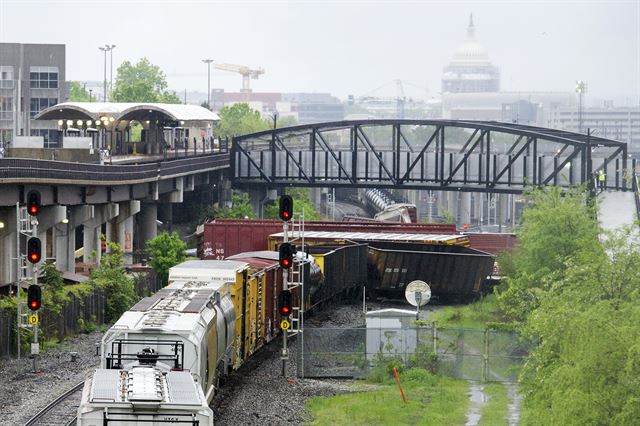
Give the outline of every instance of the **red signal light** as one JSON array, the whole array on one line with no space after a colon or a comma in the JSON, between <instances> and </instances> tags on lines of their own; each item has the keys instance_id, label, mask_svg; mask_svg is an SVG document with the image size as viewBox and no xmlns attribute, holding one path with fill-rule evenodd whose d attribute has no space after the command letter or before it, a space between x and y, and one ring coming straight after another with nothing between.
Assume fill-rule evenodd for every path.
<instances>
[{"instance_id":1,"label":"red signal light","mask_svg":"<svg viewBox=\"0 0 640 426\"><path fill-rule=\"evenodd\" d=\"M283 195L280 199L279 206L279 216L281 220L286 221L291 220L293 212L293 201L291 196L287 195Z\"/></svg>"},{"instance_id":2,"label":"red signal light","mask_svg":"<svg viewBox=\"0 0 640 426\"><path fill-rule=\"evenodd\" d=\"M41 204L41 197L39 191L34 190L27 193L27 211L29 215L33 216L37 216L39 212Z\"/></svg>"},{"instance_id":3,"label":"red signal light","mask_svg":"<svg viewBox=\"0 0 640 426\"><path fill-rule=\"evenodd\" d=\"M284 290L280 293L278 302L279 308L279 312L281 316L288 316L291 314L292 306L292 296L290 290Z\"/></svg>"},{"instance_id":4,"label":"red signal light","mask_svg":"<svg viewBox=\"0 0 640 426\"><path fill-rule=\"evenodd\" d=\"M280 267L286 269L291 268L293 262L293 258L294 250L290 243L282 243L279 248L279 263Z\"/></svg>"},{"instance_id":5,"label":"red signal light","mask_svg":"<svg viewBox=\"0 0 640 426\"><path fill-rule=\"evenodd\" d=\"M41 240L36 237L31 237L27 242L27 258L29 262L35 264L41 261Z\"/></svg>"},{"instance_id":6,"label":"red signal light","mask_svg":"<svg viewBox=\"0 0 640 426\"><path fill-rule=\"evenodd\" d=\"M27 306L30 310L34 311L38 310L41 306L41 288L37 285L32 284L28 288Z\"/></svg>"}]
</instances>

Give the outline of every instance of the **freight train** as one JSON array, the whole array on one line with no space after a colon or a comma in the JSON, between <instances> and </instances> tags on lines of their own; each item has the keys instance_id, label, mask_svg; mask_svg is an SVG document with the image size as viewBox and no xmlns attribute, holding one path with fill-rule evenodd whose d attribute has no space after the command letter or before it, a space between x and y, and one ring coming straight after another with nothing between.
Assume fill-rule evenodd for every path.
<instances>
[{"instance_id":1,"label":"freight train","mask_svg":"<svg viewBox=\"0 0 640 426\"><path fill-rule=\"evenodd\" d=\"M381 221L388 221L406 223L417 223L417 210L415 204L404 203L400 203L393 199L392 195L387 191L383 189L366 189L365 194L366 205L374 214L374 219Z\"/></svg>"},{"instance_id":2,"label":"freight train","mask_svg":"<svg viewBox=\"0 0 640 426\"><path fill-rule=\"evenodd\" d=\"M159 425L179 423L205 425L213 425L213 413L208 406L222 377L237 369L250 357L280 333L280 320L276 300L282 289L282 281L277 252L261 251L235 255L232 260L190 260L170 269L168 286L140 301L128 311L105 333L101 345L101 366L86 379L77 419L78 426L155 424ZM309 255L299 256L305 276L305 295L301 294L299 286L293 290L294 306L303 304L307 309L342 293L352 292L366 283L366 267L352 269L349 274L340 274L340 269L348 265L346 259L366 266L366 247L341 247L317 252L318 263ZM328 272L331 280L323 279Z\"/></svg>"}]
</instances>

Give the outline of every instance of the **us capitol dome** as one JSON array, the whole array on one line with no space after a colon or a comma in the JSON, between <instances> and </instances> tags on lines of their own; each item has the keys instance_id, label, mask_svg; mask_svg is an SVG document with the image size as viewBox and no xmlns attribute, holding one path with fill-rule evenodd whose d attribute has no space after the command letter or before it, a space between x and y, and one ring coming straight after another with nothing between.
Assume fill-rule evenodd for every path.
<instances>
[{"instance_id":1,"label":"us capitol dome","mask_svg":"<svg viewBox=\"0 0 640 426\"><path fill-rule=\"evenodd\" d=\"M494 92L499 91L500 76L499 69L493 66L485 49L475 38L475 27L473 23L473 17L471 14L465 41L457 48L449 65L444 68L442 79L442 93L471 93Z\"/></svg>"}]
</instances>

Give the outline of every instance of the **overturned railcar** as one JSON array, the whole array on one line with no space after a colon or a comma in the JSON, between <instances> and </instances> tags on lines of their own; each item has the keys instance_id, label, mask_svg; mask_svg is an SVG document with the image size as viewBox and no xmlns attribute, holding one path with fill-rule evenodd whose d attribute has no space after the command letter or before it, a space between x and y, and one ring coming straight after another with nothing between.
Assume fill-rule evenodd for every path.
<instances>
[{"instance_id":1,"label":"overturned railcar","mask_svg":"<svg viewBox=\"0 0 640 426\"><path fill-rule=\"evenodd\" d=\"M367 291L372 290L376 296L392 298L404 298L405 287L413 280L422 280L430 284L433 297L443 302L459 302L472 300L480 295L484 282L491 273L494 265L494 256L488 253L462 246L401 243L384 243L370 242L368 252L368 280Z\"/></svg>"}]
</instances>

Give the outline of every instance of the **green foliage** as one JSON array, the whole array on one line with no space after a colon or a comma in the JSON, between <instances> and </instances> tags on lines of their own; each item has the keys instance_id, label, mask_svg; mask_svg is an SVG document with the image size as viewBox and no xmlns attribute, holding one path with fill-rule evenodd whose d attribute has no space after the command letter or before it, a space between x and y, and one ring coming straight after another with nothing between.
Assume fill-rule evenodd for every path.
<instances>
[{"instance_id":1,"label":"green foliage","mask_svg":"<svg viewBox=\"0 0 640 426\"><path fill-rule=\"evenodd\" d=\"M105 318L107 322L112 322L118 319L122 313L129 309L138 299L135 291L133 279L127 275L124 267L123 252L121 248L117 243L109 242L108 245L109 250L101 258L100 265L91 272L90 284L103 290L106 298Z\"/></svg>"},{"instance_id":2,"label":"green foliage","mask_svg":"<svg viewBox=\"0 0 640 426\"><path fill-rule=\"evenodd\" d=\"M522 392L524 396L522 419L524 425L634 424L640 416L640 329L637 325L640 319L640 244L637 232L627 228L598 239L599 229L593 213L593 207L582 190L574 190L562 194L558 188L534 191L530 196L531 206L524 211L522 228L519 233L520 248L512 257L502 264L510 277L498 292L500 305L505 313L515 321L525 338L540 342L530 353L520 376Z\"/></svg>"},{"instance_id":3,"label":"green foliage","mask_svg":"<svg viewBox=\"0 0 640 426\"><path fill-rule=\"evenodd\" d=\"M69 88L69 102L90 102L91 100L90 95L84 87L80 85L80 82L76 81L71 81Z\"/></svg>"},{"instance_id":4,"label":"green foliage","mask_svg":"<svg viewBox=\"0 0 640 426\"><path fill-rule=\"evenodd\" d=\"M43 305L51 314L58 315L61 313L63 306L67 303L68 299L66 292L64 283L61 272L57 270L53 261L51 260L47 260L44 265L43 270Z\"/></svg>"},{"instance_id":5,"label":"green foliage","mask_svg":"<svg viewBox=\"0 0 640 426\"><path fill-rule=\"evenodd\" d=\"M549 187L542 189L537 189L528 195L530 207L523 211L521 227L518 232L519 247L511 257L502 256L502 264L510 275L503 287L498 289L498 300L503 311L509 319L521 322L537 307L544 292L553 284L563 279L568 261L578 257L589 259L597 255L600 249L598 237L598 225L595 219L593 208L588 201L588 193L582 187L564 192L558 187Z\"/></svg>"},{"instance_id":6,"label":"green foliage","mask_svg":"<svg viewBox=\"0 0 640 426\"><path fill-rule=\"evenodd\" d=\"M487 398L486 403L481 407L479 426L485 426L504 425L508 423L507 420L509 399L507 395L507 390L505 384L495 383L488 383L483 386L483 392Z\"/></svg>"},{"instance_id":7,"label":"green foliage","mask_svg":"<svg viewBox=\"0 0 640 426\"><path fill-rule=\"evenodd\" d=\"M232 207L219 207L213 209L213 216L216 218L234 218L238 219L249 218L255 218L256 216L252 208L248 194L249 193L244 192L242 193L234 193L232 196Z\"/></svg>"},{"instance_id":8,"label":"green foliage","mask_svg":"<svg viewBox=\"0 0 640 426\"><path fill-rule=\"evenodd\" d=\"M169 92L165 74L158 66L150 63L147 58L141 58L135 65L128 61L124 61L117 70L117 77L114 90L112 95L114 102L146 102L169 103L182 103L179 97L173 92Z\"/></svg>"},{"instance_id":9,"label":"green foliage","mask_svg":"<svg viewBox=\"0 0 640 426\"><path fill-rule=\"evenodd\" d=\"M320 220L321 218L320 214L311 200L311 190L308 188L286 188L285 193L293 198L294 206L294 212L296 215L301 214L304 210L305 221ZM279 200L276 200L265 205L264 210L264 219L279 219Z\"/></svg>"},{"instance_id":10,"label":"green foliage","mask_svg":"<svg viewBox=\"0 0 640 426\"><path fill-rule=\"evenodd\" d=\"M168 281L168 273L170 268L184 261L186 257L185 251L187 247L185 243L176 232L169 233L165 231L146 243L148 252L150 256L150 264L161 279L165 286Z\"/></svg>"},{"instance_id":11,"label":"green foliage","mask_svg":"<svg viewBox=\"0 0 640 426\"><path fill-rule=\"evenodd\" d=\"M480 298L478 301L467 305L455 306L445 306L432 313L429 318L429 322L436 321L438 326L451 327L461 327L477 329L486 329L489 323L499 323L503 321L503 317L497 302L495 295L491 294Z\"/></svg>"},{"instance_id":12,"label":"green foliage","mask_svg":"<svg viewBox=\"0 0 640 426\"><path fill-rule=\"evenodd\" d=\"M240 103L230 106L224 106L218 113L220 120L216 125L215 132L219 138L223 138L252 133L269 129L271 127L268 122L262 119L259 112L253 109L246 103Z\"/></svg>"},{"instance_id":13,"label":"green foliage","mask_svg":"<svg viewBox=\"0 0 640 426\"><path fill-rule=\"evenodd\" d=\"M311 425L439 425L455 425L464 424L466 411L469 404L467 382L433 375L424 370L410 369L399 375L407 398L407 403L403 402L397 385L394 380L390 380L381 385L363 385L358 387L369 391L355 392L334 396L313 398L305 405L312 417Z\"/></svg>"}]
</instances>

